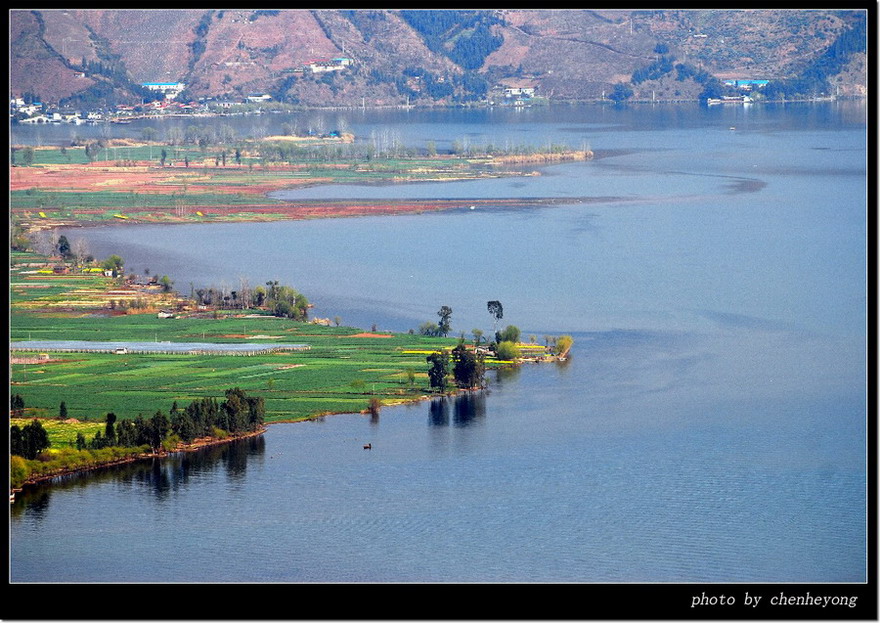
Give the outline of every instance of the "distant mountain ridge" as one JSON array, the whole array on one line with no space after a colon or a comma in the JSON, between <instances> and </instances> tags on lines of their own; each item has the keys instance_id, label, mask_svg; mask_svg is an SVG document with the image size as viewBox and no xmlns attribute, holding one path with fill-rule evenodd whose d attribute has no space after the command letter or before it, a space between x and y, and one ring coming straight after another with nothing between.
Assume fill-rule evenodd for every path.
<instances>
[{"instance_id":1,"label":"distant mountain ridge","mask_svg":"<svg viewBox=\"0 0 880 623\"><path fill-rule=\"evenodd\" d=\"M51 103L80 107L138 103L155 95L139 86L147 82L184 82L183 98L242 98L252 94L270 94L273 99L308 106L331 106L466 103L494 97L493 90L503 85L533 89L535 95L558 100L588 100L612 97L692 100L725 78L769 79L814 96L833 88L838 95L864 96L867 80L864 34L866 10L517 10L229 10L54 9L10 11L10 95L30 95Z\"/></svg>"}]
</instances>

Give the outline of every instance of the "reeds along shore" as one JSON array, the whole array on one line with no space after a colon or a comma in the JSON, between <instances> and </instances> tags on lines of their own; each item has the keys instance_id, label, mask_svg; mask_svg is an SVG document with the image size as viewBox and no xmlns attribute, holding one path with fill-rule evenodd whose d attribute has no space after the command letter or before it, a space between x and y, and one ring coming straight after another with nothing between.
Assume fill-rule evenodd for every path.
<instances>
[{"instance_id":1,"label":"reeds along shore","mask_svg":"<svg viewBox=\"0 0 880 623\"><path fill-rule=\"evenodd\" d=\"M593 152L590 150L581 150L579 151L571 151L529 154L494 156L491 162L497 165L524 164L538 164L569 161L585 161L593 158Z\"/></svg>"}]
</instances>

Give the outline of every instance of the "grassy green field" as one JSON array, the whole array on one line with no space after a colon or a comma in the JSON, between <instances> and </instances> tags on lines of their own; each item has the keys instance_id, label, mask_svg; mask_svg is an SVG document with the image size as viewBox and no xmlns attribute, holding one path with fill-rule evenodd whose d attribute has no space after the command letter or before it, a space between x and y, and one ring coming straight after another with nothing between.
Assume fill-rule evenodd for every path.
<instances>
[{"instance_id":1,"label":"grassy green field","mask_svg":"<svg viewBox=\"0 0 880 623\"><path fill-rule=\"evenodd\" d=\"M157 296L159 288L152 288L151 292L127 291L121 290L118 285L103 275L100 269L89 267L82 271L76 271L66 274L54 274L52 263L42 260L37 262L35 254L15 252L10 255L10 309L15 319L10 328L27 327L29 331L39 331L48 324L46 318L74 310L87 311L102 311L108 300L129 302L149 298L158 303L163 297Z\"/></svg>"},{"instance_id":2,"label":"grassy green field","mask_svg":"<svg viewBox=\"0 0 880 623\"><path fill-rule=\"evenodd\" d=\"M246 330L248 335L258 335L266 331L283 334L271 341L308 343L312 350L248 356L72 353L52 354L49 362L12 365L13 392L23 395L29 415L56 417L60 402L65 401L70 418L102 418L110 410L120 417L151 416L157 409L167 413L174 401L182 406L204 396L221 397L227 388L237 387L265 398L268 421L301 419L324 413L365 411L371 397L378 397L384 405L415 399L429 392L424 353L453 346L455 340L403 334L388 338L351 337L358 329L321 327L279 319L166 320L162 330L145 315L86 320L87 324L54 318L52 329L31 332L34 339L151 340L145 331L172 341L202 341L202 328L207 342L240 342L248 340L225 338L221 335ZM407 370L414 372L412 383Z\"/></svg>"},{"instance_id":3,"label":"grassy green field","mask_svg":"<svg viewBox=\"0 0 880 623\"><path fill-rule=\"evenodd\" d=\"M14 191L10 194L13 208L23 210L42 210L48 215L67 215L73 210L93 210L106 209L108 213L104 218L111 217L123 210L128 211L139 208L171 208L181 206L219 205L223 206L252 205L258 200L261 205L277 204L284 205L283 201L262 197L256 198L252 195L218 194L203 192L192 194L176 194L174 187L170 187L166 194L152 193L136 193L129 191L113 191L77 192L34 190ZM102 214L79 215L82 220L101 220ZM220 180L213 184L223 184Z\"/></svg>"},{"instance_id":4,"label":"grassy green field","mask_svg":"<svg viewBox=\"0 0 880 623\"><path fill-rule=\"evenodd\" d=\"M109 146L101 149L96 156L96 160L109 162L118 161L147 161L158 164L161 159L161 154L164 148L168 159L182 159L187 158L191 161L201 160L206 157L206 153L195 147L142 144L129 146ZM34 149L31 166L50 165L85 164L90 162L83 146L70 146L66 147L43 147ZM241 163L256 162L256 159L244 157ZM20 154L15 163L21 165L22 159Z\"/></svg>"},{"instance_id":5,"label":"grassy green field","mask_svg":"<svg viewBox=\"0 0 880 623\"><path fill-rule=\"evenodd\" d=\"M370 398L377 397L385 404L415 399L428 392L426 353L453 346L457 340L402 334L385 337L356 337L362 330L348 327L330 327L272 317L248 318L230 314L217 318L190 318L158 319L154 313L104 317L92 315L77 316L13 312L10 334L13 341L25 340L154 341L230 343L308 343L310 350L246 356L143 354L53 353L49 362L11 364L12 392L22 394L30 415L54 417L62 400L72 418L102 418L109 410L121 417L152 414L157 410L168 411L175 400L181 406L204 396L221 397L227 388L238 387L265 398L268 420L300 419L322 413L361 411L367 408ZM409 369L416 375L411 383Z\"/></svg>"},{"instance_id":6,"label":"grassy green field","mask_svg":"<svg viewBox=\"0 0 880 623\"><path fill-rule=\"evenodd\" d=\"M77 434L81 433L89 440L93 438L98 431L104 432L105 423L94 421L70 423L59 420L48 419L41 420L40 424L47 432L52 449L75 448ZM32 421L27 418L10 418L10 426L18 426L22 428Z\"/></svg>"},{"instance_id":7,"label":"grassy green field","mask_svg":"<svg viewBox=\"0 0 880 623\"><path fill-rule=\"evenodd\" d=\"M101 428L108 411L122 419L153 415L207 396L222 400L225 390L236 387L265 400L266 422L299 420L326 414L367 411L374 399L387 406L431 396L426 356L439 350L451 350L459 340L408 334L371 335L353 327L331 327L260 315L228 312L160 320L154 312L174 297L143 289L125 289L120 281L92 273L56 274L47 258L16 252L10 256L10 341L55 340L309 344L310 349L249 356L16 352L10 355L10 393L22 396L25 406L22 423L33 417L42 418L54 448L69 452L78 432L91 439ZM241 166L220 166L207 154L193 148L168 148L167 155L177 166L158 167L161 146L106 147L98 156L99 163L89 163L82 148L36 149L32 165L11 168L10 201L12 226L19 229L132 219L147 222L177 222L320 217L369 213L371 206L294 205L267 197L272 190L305 183L391 183L410 181L474 179L487 176L524 174L514 167L501 174L485 157L375 158L334 158L331 149L316 157L273 157L271 144L241 159ZM57 420L62 401L73 424ZM487 368L511 363L487 359ZM190 167L179 166L184 157L189 159Z\"/></svg>"},{"instance_id":8,"label":"grassy green field","mask_svg":"<svg viewBox=\"0 0 880 623\"><path fill-rule=\"evenodd\" d=\"M272 156L285 163L306 165L311 170L325 171L343 166L344 170L397 172L414 171L424 168L445 170L467 168L469 161L456 156L420 157L416 156L400 157L380 156L368 161L345 154L349 150L337 144L324 145L317 139L311 143L290 144L284 141L242 141L240 162L236 162L233 157L236 147L217 145L209 147L204 150L192 145L141 144L137 145L107 146L98 151L94 161L109 163L140 162L160 165L163 150L167 162L188 160L193 170L203 166L203 161L207 160L211 169L215 169L216 161L225 152L227 165L259 165ZM48 146L34 149L31 164L24 165L20 154L16 160L16 166L82 165L90 162L83 146L53 147ZM283 150L284 157L277 155L277 150ZM469 162L478 162L481 158L472 158Z\"/></svg>"},{"instance_id":9,"label":"grassy green field","mask_svg":"<svg viewBox=\"0 0 880 623\"><path fill-rule=\"evenodd\" d=\"M11 391L24 397L27 417L56 417L62 400L71 418L100 421L111 411L121 418L151 415L159 409L167 414L175 400L180 407L205 396L221 398L226 389L237 387L265 399L268 421L295 420L327 413L364 411L373 397L387 405L421 398L430 392L425 357L436 350L452 348L458 340L409 334L387 334L377 338L357 328L325 326L262 315L222 312L215 317L180 317L162 320L153 313L107 315L102 304L117 295L118 282L107 277L88 275L53 275L40 272L38 256L20 252L12 256L10 324L10 341L49 340L308 344L311 349L245 356L158 354L47 353L49 361L39 361L40 352L16 352L11 360Z\"/></svg>"}]
</instances>

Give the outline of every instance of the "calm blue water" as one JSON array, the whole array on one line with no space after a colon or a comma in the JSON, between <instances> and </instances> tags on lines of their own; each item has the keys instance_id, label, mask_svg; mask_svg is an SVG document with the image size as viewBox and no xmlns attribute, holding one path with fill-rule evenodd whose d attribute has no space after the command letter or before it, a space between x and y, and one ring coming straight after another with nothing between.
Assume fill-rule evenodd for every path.
<instances>
[{"instance_id":1,"label":"calm blue water","mask_svg":"<svg viewBox=\"0 0 880 623\"><path fill-rule=\"evenodd\" d=\"M539 582L858 582L866 580L866 146L863 105L609 110L597 107L501 112L375 113L362 135L380 128L419 140L459 135L550 137L562 135L588 143L599 155L593 162L556 165L537 177L430 184L299 189L288 197L572 197L572 204L542 208L461 210L441 214L242 225L112 227L66 231L67 237L86 236L96 257L119 252L128 268L172 275L177 288L275 279L298 288L317 304L314 313L366 328L407 330L435 317L441 305L453 307L452 332L492 331L486 300L501 300L507 322L538 338L570 332L577 341L567 364L530 366L498 378L483 395L384 409L377 422L358 415L333 416L314 423L273 426L262 441L36 490L13 506L11 570L14 581ZM231 546L248 555L249 565L232 564Z\"/></svg>"}]
</instances>

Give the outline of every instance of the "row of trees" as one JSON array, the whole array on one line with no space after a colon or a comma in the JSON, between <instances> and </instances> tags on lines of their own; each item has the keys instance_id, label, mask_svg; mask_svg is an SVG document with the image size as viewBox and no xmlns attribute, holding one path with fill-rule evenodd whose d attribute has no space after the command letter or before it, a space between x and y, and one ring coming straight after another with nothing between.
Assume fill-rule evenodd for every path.
<instances>
[{"instance_id":1,"label":"row of trees","mask_svg":"<svg viewBox=\"0 0 880 623\"><path fill-rule=\"evenodd\" d=\"M265 416L264 398L249 396L239 388L226 389L224 402L208 397L193 401L182 410L174 402L168 416L159 410L149 419L140 414L134 419L119 420L113 412L106 414L104 431L98 431L90 441L81 432L77 434L75 443L77 450L95 450L110 447L122 447L129 448L148 446L156 451L172 434L187 444L200 437L220 437L258 431L264 424ZM38 419L22 427L10 426L10 453L31 460L35 459L51 445L47 432ZM10 403L12 417L22 417L24 409L24 399L18 394L13 394ZM63 401L59 408L59 418L64 419L68 412Z\"/></svg>"},{"instance_id":2,"label":"row of trees","mask_svg":"<svg viewBox=\"0 0 880 623\"><path fill-rule=\"evenodd\" d=\"M275 143L271 142L252 146L249 153L263 164L272 163L320 163L340 161L355 161L404 158L433 157L438 154L436 143L429 141L425 147L406 146L398 134L391 132L373 132L365 141L356 143L332 143L317 145L303 145ZM475 143L465 138L452 140L449 153L455 156L473 158L553 154L572 152L572 147L559 143L551 143L544 145L505 142L504 144L488 143Z\"/></svg>"},{"instance_id":3,"label":"row of trees","mask_svg":"<svg viewBox=\"0 0 880 623\"><path fill-rule=\"evenodd\" d=\"M57 230L38 230L29 235L20 227L13 227L11 242L11 250L24 251L31 250L45 256L59 256L66 262L70 262L80 269L90 265L99 267L106 271L110 271L113 277L122 276L125 262L123 258L116 254L112 254L98 262L90 252L87 240L82 237L75 238L71 241L64 235L58 235ZM160 286L165 294L173 289L173 280L167 275L153 277L152 282ZM144 298L132 302L132 307L146 307ZM115 307L118 301L111 301L111 307ZM146 269L147 276L150 269Z\"/></svg>"},{"instance_id":4,"label":"row of trees","mask_svg":"<svg viewBox=\"0 0 880 623\"><path fill-rule=\"evenodd\" d=\"M388 131L374 132L363 142L330 142L317 145L310 145L282 142L238 143L228 148L214 148L210 153L217 168L233 162L240 167L246 150L251 167L256 160L263 165L278 163L294 164L405 158L432 157L437 155L437 146L432 140L423 147L406 146L399 134ZM552 143L543 146L524 143L514 144L508 141L503 144L488 143L478 144L464 138L452 141L449 153L456 156L473 158L553 154L563 153L573 150L569 145ZM212 131L207 127L188 126L183 134L176 128L168 129L167 146L159 148L158 159L160 166L164 166L172 158L182 161L185 167L190 167L189 155L180 151L177 146L195 145L204 154L208 154L209 147L229 143L233 138L221 136L222 132ZM78 141L84 148L84 153L89 161L96 161L109 146L105 139ZM11 148L11 165L28 166L34 163L35 153L32 147L12 147ZM156 132L151 128L145 128L142 133L144 140L154 140ZM328 134L307 134L314 136L342 136L343 130L333 130ZM295 131L284 132L291 136Z\"/></svg>"},{"instance_id":5,"label":"row of trees","mask_svg":"<svg viewBox=\"0 0 880 623\"><path fill-rule=\"evenodd\" d=\"M77 237L70 241L65 235L59 235L55 229L37 230L27 235L27 242L21 250L30 249L42 255L49 256L60 256L66 261L72 261L79 265L95 260L89 250L87 240L83 237Z\"/></svg>"},{"instance_id":6,"label":"row of trees","mask_svg":"<svg viewBox=\"0 0 880 623\"><path fill-rule=\"evenodd\" d=\"M429 365L428 374L431 387L441 392L448 390L450 373L455 384L458 388L474 388L483 386L485 370L485 359L483 353L477 348L483 343L483 330L473 328L474 345L472 349L466 347L463 333L458 345L450 353L434 352L425 359ZM517 360L521 354L519 345L521 334L519 327L509 325L499 331L496 326L503 317L503 306L499 300L487 301L487 309L493 319L494 340L488 343L488 349L494 353L497 359L507 361ZM420 328L421 334L431 336L446 336L449 332L452 309L444 305L438 312L440 323L425 322ZM548 349L552 339L554 355L565 356L573 343L571 336L564 335L558 338L544 337ZM536 337L532 335L532 342L536 341Z\"/></svg>"},{"instance_id":7,"label":"row of trees","mask_svg":"<svg viewBox=\"0 0 880 623\"><path fill-rule=\"evenodd\" d=\"M290 286L282 285L277 281L267 281L265 286L250 287L243 278L238 289L232 290L225 286L192 289L190 296L199 305L212 306L222 309L248 309L253 308L268 309L276 316L302 321L307 321L310 303L304 295ZM21 241L20 250L32 249L41 254L50 256L59 255L66 261L74 261L79 267L95 261L84 238L75 238L71 243L65 235L60 235L54 230L38 230L29 239ZM112 272L113 277L122 275L125 262L123 258L116 254L112 254L98 263L99 267ZM165 293L172 291L174 283L170 277L164 275L153 279L154 283L160 285ZM15 244L20 236L13 236L12 240ZM144 270L149 274L149 269Z\"/></svg>"},{"instance_id":8,"label":"row of trees","mask_svg":"<svg viewBox=\"0 0 880 623\"><path fill-rule=\"evenodd\" d=\"M263 399L250 397L237 388L226 391L226 401L219 403L211 399L198 400L182 411L173 406L170 418L159 411L148 420L142 417L118 422L114 413L107 414L105 427L88 442L82 434L77 435L76 448L62 447L51 453L44 452L50 447L49 437L39 420L35 420L23 427L11 426L10 485L19 488L32 477L62 473L72 470L95 467L121 460L136 458L147 449L165 447L172 450L179 440L192 441L196 435L223 438L229 434L260 429L263 421Z\"/></svg>"},{"instance_id":9,"label":"row of trees","mask_svg":"<svg viewBox=\"0 0 880 623\"><path fill-rule=\"evenodd\" d=\"M76 237L71 240L65 235L59 235L56 229L40 230L27 234L21 229L13 229L12 250L26 251L30 250L44 256L59 256L66 262L71 262L78 268L83 268L87 265L92 264L112 272L114 277L123 274L124 259L116 254L112 254L106 258L96 262L95 257L91 254L87 240L83 237ZM172 281L166 276L158 280L168 292Z\"/></svg>"},{"instance_id":10,"label":"row of trees","mask_svg":"<svg viewBox=\"0 0 880 623\"><path fill-rule=\"evenodd\" d=\"M503 307L500 301L487 301L487 309L493 319L494 344L506 341L516 343L520 337L520 331L517 327L510 325L500 332L496 329L498 321L503 318ZM438 323L428 321L419 326L419 333L422 335L436 337L447 337L451 329L451 318L453 311L449 306L443 305L437 313L440 319ZM472 329L475 340L475 346L482 344L483 331L479 329Z\"/></svg>"},{"instance_id":11,"label":"row of trees","mask_svg":"<svg viewBox=\"0 0 880 623\"><path fill-rule=\"evenodd\" d=\"M104 432L98 431L91 440L87 440L80 432L76 440L76 449L97 449L114 446L127 447L150 446L155 452L172 434L187 444L200 437L220 437L226 434L238 434L257 431L263 426L265 415L264 399L260 397L250 397L240 388L226 389L224 401L219 404L215 398L206 397L192 402L182 410L174 402L168 416L159 410L150 419L139 414L136 418L118 421L114 413L107 413Z\"/></svg>"},{"instance_id":12,"label":"row of trees","mask_svg":"<svg viewBox=\"0 0 880 623\"><path fill-rule=\"evenodd\" d=\"M239 309L262 308L269 309L275 316L304 321L308 319L308 310L311 305L305 296L290 286L280 285L278 281L267 281L265 286L250 287L246 280L242 279L237 290L231 290L225 286L193 289L192 296L198 305L213 306L224 309Z\"/></svg>"},{"instance_id":13,"label":"row of trees","mask_svg":"<svg viewBox=\"0 0 880 623\"><path fill-rule=\"evenodd\" d=\"M448 389L450 372L456 386L460 388L477 388L483 386L485 371L485 356L479 351L466 348L463 335L458 344L450 353L438 351L425 358L429 366L428 374L431 387L443 393ZM425 322L420 328L420 334L432 336L447 336L451 328L451 318L453 310L449 306L443 305L438 312L439 323ZM496 320L504 315L500 301L490 301L486 306ZM475 347L479 346L482 340L483 331L474 328Z\"/></svg>"}]
</instances>

